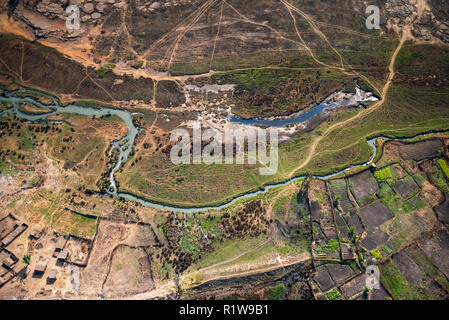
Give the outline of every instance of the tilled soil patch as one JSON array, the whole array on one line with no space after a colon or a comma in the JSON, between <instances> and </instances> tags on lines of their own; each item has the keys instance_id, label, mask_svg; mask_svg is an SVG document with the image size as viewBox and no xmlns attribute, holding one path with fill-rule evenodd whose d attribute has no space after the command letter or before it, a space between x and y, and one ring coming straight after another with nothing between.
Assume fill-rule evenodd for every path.
<instances>
[{"instance_id":1,"label":"tilled soil patch","mask_svg":"<svg viewBox=\"0 0 449 320\"><path fill-rule=\"evenodd\" d=\"M417 188L416 184L412 183L412 182L405 179L400 179L402 180L398 180L394 185L394 188L396 192L397 192L401 195L403 199L407 199L411 193L413 193L416 189Z\"/></svg>"},{"instance_id":2,"label":"tilled soil patch","mask_svg":"<svg viewBox=\"0 0 449 320\"><path fill-rule=\"evenodd\" d=\"M366 287L366 283L367 275L363 273L342 286L341 289L344 295L348 298L350 298L357 294L361 293L365 288Z\"/></svg>"},{"instance_id":3,"label":"tilled soil patch","mask_svg":"<svg viewBox=\"0 0 449 320\"><path fill-rule=\"evenodd\" d=\"M357 234L361 234L364 230L364 229L359 217L354 210L352 210L349 216L346 216L344 217L349 227L354 227Z\"/></svg>"},{"instance_id":4,"label":"tilled soil patch","mask_svg":"<svg viewBox=\"0 0 449 320\"><path fill-rule=\"evenodd\" d=\"M348 228L342 216L341 216L337 213L335 217L336 225L337 226L340 237L341 238L350 239L350 235L351 236Z\"/></svg>"},{"instance_id":5,"label":"tilled soil patch","mask_svg":"<svg viewBox=\"0 0 449 320\"><path fill-rule=\"evenodd\" d=\"M435 282L425 274L414 260L403 251L402 251L392 257L393 262L395 263L401 273L409 283L420 288L421 288L420 293L425 297L430 297L435 298L444 296L444 294Z\"/></svg>"},{"instance_id":6,"label":"tilled soil patch","mask_svg":"<svg viewBox=\"0 0 449 320\"><path fill-rule=\"evenodd\" d=\"M406 160L423 161L421 160L432 158L437 156L440 154L440 150L443 146L440 140L427 140L429 141L420 142L412 144L404 144L399 147L399 153L402 159Z\"/></svg>"},{"instance_id":7,"label":"tilled soil patch","mask_svg":"<svg viewBox=\"0 0 449 320\"><path fill-rule=\"evenodd\" d=\"M425 274L421 270L419 267L405 252L401 251L393 256L392 259L398 268L401 273L406 279L409 283L416 283L424 278L425 278Z\"/></svg>"},{"instance_id":8,"label":"tilled soil patch","mask_svg":"<svg viewBox=\"0 0 449 320\"><path fill-rule=\"evenodd\" d=\"M350 267L346 265L330 264L326 266L333 280L339 283L344 280L351 276L353 272Z\"/></svg>"},{"instance_id":9,"label":"tilled soil patch","mask_svg":"<svg viewBox=\"0 0 449 320\"><path fill-rule=\"evenodd\" d=\"M322 291L325 292L329 290L335 286L335 283L330 274L328 270L324 265L323 267L317 268L316 273L315 279L319 286Z\"/></svg>"},{"instance_id":10,"label":"tilled soil patch","mask_svg":"<svg viewBox=\"0 0 449 320\"><path fill-rule=\"evenodd\" d=\"M449 225L449 199L446 199L443 203L436 207L435 206L435 211L437 214L439 220L443 223L447 225Z\"/></svg>"},{"instance_id":11,"label":"tilled soil patch","mask_svg":"<svg viewBox=\"0 0 449 320\"><path fill-rule=\"evenodd\" d=\"M152 276L150 260L146 252L141 248L133 248L125 246L121 246L115 250L112 260L109 274L105 283L104 290L105 296L122 296L140 293L140 292L149 291L155 288Z\"/></svg>"},{"instance_id":12,"label":"tilled soil patch","mask_svg":"<svg viewBox=\"0 0 449 320\"><path fill-rule=\"evenodd\" d=\"M394 217L394 215L388 207L382 202L379 201L371 205L362 209L360 213L365 224L369 230L373 230Z\"/></svg>"},{"instance_id":13,"label":"tilled soil patch","mask_svg":"<svg viewBox=\"0 0 449 320\"><path fill-rule=\"evenodd\" d=\"M325 235L328 239L337 239L337 232L335 228L327 228L323 229L323 231Z\"/></svg>"},{"instance_id":14,"label":"tilled soil patch","mask_svg":"<svg viewBox=\"0 0 449 320\"><path fill-rule=\"evenodd\" d=\"M361 241L362 246L366 248L366 249L370 251L375 249L382 245L383 245L387 242L389 238L388 234L380 230L376 230L373 232L368 232L368 235L364 237Z\"/></svg>"},{"instance_id":15,"label":"tilled soil patch","mask_svg":"<svg viewBox=\"0 0 449 320\"><path fill-rule=\"evenodd\" d=\"M312 220L317 221L319 221L321 218L321 208L320 204L316 201L312 201L311 204L310 208L311 210L311 214Z\"/></svg>"},{"instance_id":16,"label":"tilled soil patch","mask_svg":"<svg viewBox=\"0 0 449 320\"><path fill-rule=\"evenodd\" d=\"M440 230L437 234L430 239L427 239L420 243L419 242L419 246L436 267L444 274L446 278L449 278L449 236L446 230Z\"/></svg>"},{"instance_id":17,"label":"tilled soil patch","mask_svg":"<svg viewBox=\"0 0 449 320\"><path fill-rule=\"evenodd\" d=\"M319 223L315 222L312 222L312 228L313 234L312 234L314 242L315 241L317 241L321 239L325 239L325 235L322 231L320 227Z\"/></svg>"},{"instance_id":18,"label":"tilled soil patch","mask_svg":"<svg viewBox=\"0 0 449 320\"><path fill-rule=\"evenodd\" d=\"M358 201L368 196L374 195L378 189L378 185L374 177L371 172L367 170L359 174L350 177L351 189L357 201Z\"/></svg>"}]
</instances>

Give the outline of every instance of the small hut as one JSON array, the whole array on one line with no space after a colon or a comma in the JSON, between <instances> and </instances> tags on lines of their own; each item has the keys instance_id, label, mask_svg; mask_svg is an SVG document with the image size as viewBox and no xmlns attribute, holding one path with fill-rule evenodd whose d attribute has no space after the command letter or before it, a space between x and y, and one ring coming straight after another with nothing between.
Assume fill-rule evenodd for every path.
<instances>
[{"instance_id":1,"label":"small hut","mask_svg":"<svg viewBox=\"0 0 449 320\"><path fill-rule=\"evenodd\" d=\"M47 266L47 262L43 261L40 261L36 264L34 272L40 274L46 273L45 272Z\"/></svg>"}]
</instances>

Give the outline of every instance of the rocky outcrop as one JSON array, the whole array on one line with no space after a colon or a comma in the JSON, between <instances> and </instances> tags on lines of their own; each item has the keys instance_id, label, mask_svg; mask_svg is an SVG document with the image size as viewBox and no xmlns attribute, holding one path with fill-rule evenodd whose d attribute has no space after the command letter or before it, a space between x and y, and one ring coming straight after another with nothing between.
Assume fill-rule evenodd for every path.
<instances>
[{"instance_id":1,"label":"rocky outcrop","mask_svg":"<svg viewBox=\"0 0 449 320\"><path fill-rule=\"evenodd\" d=\"M444 0L388 0L385 7L388 17L389 25L401 28L407 25L411 27L411 33L413 37L420 41L449 43L449 3Z\"/></svg>"},{"instance_id":2,"label":"rocky outcrop","mask_svg":"<svg viewBox=\"0 0 449 320\"><path fill-rule=\"evenodd\" d=\"M68 40L76 38L84 33L83 26L91 24L96 24L101 22L105 13L116 4L116 0L74 0L66 1L60 0L56 1L46 0L18 0L12 5L7 1L0 2L0 12L5 11L18 20L23 21L32 31L36 38L55 38L61 40ZM81 30L67 30L64 23L68 16L66 9L68 5L77 5L80 11Z\"/></svg>"}]
</instances>

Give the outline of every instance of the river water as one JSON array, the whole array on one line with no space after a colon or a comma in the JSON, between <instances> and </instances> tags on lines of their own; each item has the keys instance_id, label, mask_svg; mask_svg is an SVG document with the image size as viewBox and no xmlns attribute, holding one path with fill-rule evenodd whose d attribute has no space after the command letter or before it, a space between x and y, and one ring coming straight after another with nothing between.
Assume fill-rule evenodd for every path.
<instances>
[{"instance_id":1,"label":"river water","mask_svg":"<svg viewBox=\"0 0 449 320\"><path fill-rule=\"evenodd\" d=\"M151 207L160 210L166 210L175 212L188 213L204 212L212 210L220 210L229 207L242 200L245 200L266 193L271 189L288 185L294 182L305 178L305 176L299 176L288 180L284 182L267 185L262 189L239 196L228 202L221 205L200 207L188 207L184 208L156 203L146 200L134 195L120 192L117 189L116 183L114 175L119 169L123 162L127 161L134 145L135 139L142 130L133 124L132 114L129 111L110 108L102 108L98 109L85 107L74 105L61 106L57 100L53 97L33 90L25 89L8 92L0 90L0 101L8 102L14 105L10 108L2 111L0 115L5 114L9 114L21 119L25 119L29 121L41 121L53 115L65 113L99 118L105 116L115 115L125 122L128 128L128 134L121 139L113 142L111 148L116 148L119 152L117 162L109 173L110 187L106 195L110 195L123 198L132 201L137 202L146 207ZM433 133L402 139L393 139L382 136L376 137L367 141L373 150L373 154L369 161L362 164L348 167L335 173L322 176L313 176L322 179L330 179L353 169L367 167L373 164L378 151L376 144L377 139L405 141L434 134ZM348 104L343 101L339 103L327 104L318 105L304 114L288 119L288 121L295 119L296 122L283 122L283 125L306 121L331 107L339 106ZM40 114L30 114L20 111L20 103L27 103L48 110L48 113ZM34 93L53 99L53 105L45 105L33 98L29 97L20 97L16 95L19 93ZM279 119L275 119L276 123L269 123L264 125L279 126ZM255 121L271 121L269 120L252 120Z\"/></svg>"},{"instance_id":2,"label":"river water","mask_svg":"<svg viewBox=\"0 0 449 320\"><path fill-rule=\"evenodd\" d=\"M284 127L288 125L293 124L303 123L320 114L330 109L351 104L351 101L345 100L341 102L336 102L328 104L319 104L313 107L307 111L296 115L292 117L288 117L268 119L260 119L256 118L248 119L240 118L232 115L229 121L246 125L256 125L272 127Z\"/></svg>"},{"instance_id":3,"label":"river water","mask_svg":"<svg viewBox=\"0 0 449 320\"><path fill-rule=\"evenodd\" d=\"M119 153L117 162L109 174L111 184L108 193L114 195L117 193L117 189L114 175L118 170L123 162L127 160L131 152L135 140L141 129L135 126L132 119L132 115L129 111L109 108L94 109L75 105L60 106L58 102L54 97L32 90L19 90L11 92L6 92L0 91L0 101L12 103L13 107L3 111L0 114L7 113L21 119L25 119L31 121L39 121L54 115L59 114L66 113L98 118L102 117L115 115L125 122L128 128L128 134L121 139L112 143L112 147L117 148ZM43 114L30 114L20 111L20 103L28 103L47 110L50 112ZM20 97L14 96L14 94L27 92L42 95L52 99L53 105L45 105L31 97Z\"/></svg>"},{"instance_id":4,"label":"river water","mask_svg":"<svg viewBox=\"0 0 449 320\"><path fill-rule=\"evenodd\" d=\"M316 116L329 110L344 106L354 105L371 101L378 101L378 98L376 97L370 92L362 90L356 83L354 93L345 93L341 91L335 92L325 99L322 103L316 104L306 111L302 111L287 117L274 117L265 119L263 118L259 118L245 119L237 117L233 115L229 118L231 122L238 123L245 125L255 125L273 127L285 127L292 124L305 123Z\"/></svg>"}]
</instances>

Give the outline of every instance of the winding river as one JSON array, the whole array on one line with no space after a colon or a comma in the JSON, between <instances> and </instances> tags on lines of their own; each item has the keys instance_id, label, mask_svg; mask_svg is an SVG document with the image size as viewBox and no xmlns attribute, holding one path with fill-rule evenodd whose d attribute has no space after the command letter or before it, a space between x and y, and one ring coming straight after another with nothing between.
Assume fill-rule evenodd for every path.
<instances>
[{"instance_id":1,"label":"winding river","mask_svg":"<svg viewBox=\"0 0 449 320\"><path fill-rule=\"evenodd\" d=\"M303 123L327 110L342 106L349 105L351 101L344 101L339 103L335 102L330 104L319 104L313 107L309 110L305 112L299 114L292 117L279 118L269 119L259 119L255 118L249 119L240 118L233 115L230 119L231 122L238 123L246 125L257 125L273 127L283 127L292 124Z\"/></svg>"},{"instance_id":2,"label":"winding river","mask_svg":"<svg viewBox=\"0 0 449 320\"><path fill-rule=\"evenodd\" d=\"M128 128L128 134L119 140L112 142L111 151L114 147L119 151L117 161L109 173L110 185L106 195L110 195L123 198L132 201L137 202L146 207L151 207L160 210L166 210L175 212L186 213L206 212L212 210L220 210L229 207L242 200L248 199L266 193L272 189L279 187L286 186L294 182L305 178L305 176L299 176L288 180L284 182L267 185L262 189L239 196L228 202L218 206L188 207L184 208L161 204L143 199L137 196L131 194L119 192L116 183L114 175L119 169L123 162L127 161L132 150L136 138L142 130L134 125L130 111L110 108L102 108L98 109L74 105L61 106L56 98L38 91L27 89L21 89L9 92L0 90L0 101L11 103L13 107L3 110L0 114L9 114L20 119L25 119L29 121L41 121L53 115L65 113L99 118L101 117L115 115L125 122ZM373 154L368 162L361 164L348 167L335 173L321 176L316 175L312 177L323 179L330 179L353 169L367 167L373 164L378 152L376 144L378 139L402 141L412 140L421 137L433 135L433 133L419 135L409 138L400 138L396 139L380 136L368 140L367 143L373 148ZM318 105L312 112L289 119L287 124L292 123L290 119L295 119L295 123L304 122L329 108L329 105ZM31 114L25 113L20 110L21 103L27 103L49 111L47 113L39 114ZM20 97L16 95L19 93L24 94L36 94L47 97L52 99L53 105L45 105L31 97ZM265 125L270 124L274 126L279 126L280 122L274 124L265 122L271 120L264 120ZM346 105L345 101L337 105ZM330 107L337 107L334 104Z\"/></svg>"}]
</instances>

